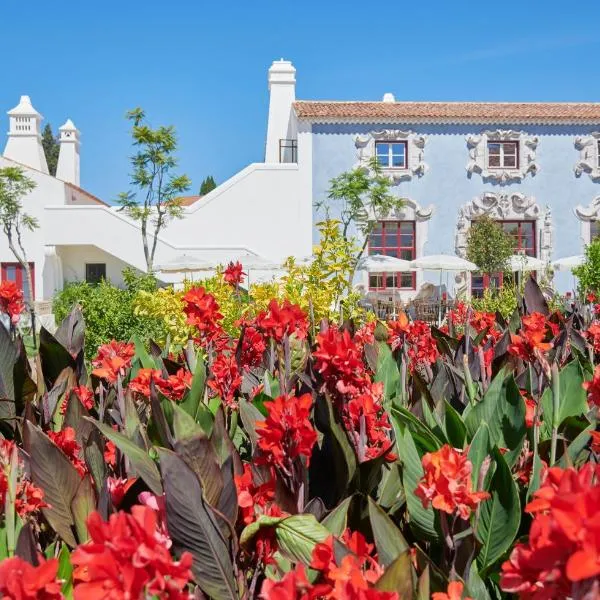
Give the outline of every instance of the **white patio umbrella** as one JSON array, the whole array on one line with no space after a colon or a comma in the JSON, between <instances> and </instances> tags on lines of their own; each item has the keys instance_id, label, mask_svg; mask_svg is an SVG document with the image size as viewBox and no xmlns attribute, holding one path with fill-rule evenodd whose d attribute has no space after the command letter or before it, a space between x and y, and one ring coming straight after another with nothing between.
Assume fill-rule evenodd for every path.
<instances>
[{"instance_id":1,"label":"white patio umbrella","mask_svg":"<svg viewBox=\"0 0 600 600\"><path fill-rule=\"evenodd\" d=\"M362 257L357 266L357 270L365 270L370 273L399 272L413 271L410 261L405 260L390 256L378 254Z\"/></svg>"},{"instance_id":2,"label":"white patio umbrella","mask_svg":"<svg viewBox=\"0 0 600 600\"><path fill-rule=\"evenodd\" d=\"M516 254L509 257L508 261L509 267L512 272L537 271L542 270L546 268L546 263L538 258L522 254Z\"/></svg>"},{"instance_id":3,"label":"white patio umbrella","mask_svg":"<svg viewBox=\"0 0 600 600\"><path fill-rule=\"evenodd\" d=\"M166 263L156 266L156 270L165 273L182 273L202 271L214 268L210 263L189 255L183 254Z\"/></svg>"},{"instance_id":4,"label":"white patio umbrella","mask_svg":"<svg viewBox=\"0 0 600 600\"><path fill-rule=\"evenodd\" d=\"M556 260L552 264L553 268L558 271L571 271L575 268L583 264L586 258L582 255L575 255Z\"/></svg>"},{"instance_id":5,"label":"white patio umbrella","mask_svg":"<svg viewBox=\"0 0 600 600\"><path fill-rule=\"evenodd\" d=\"M242 264L243 270L247 275L248 279L247 284L248 290L250 286L250 281L251 271L274 271L282 269L282 265L259 255L240 255L233 259L233 262L239 261Z\"/></svg>"},{"instance_id":6,"label":"white patio umbrella","mask_svg":"<svg viewBox=\"0 0 600 600\"><path fill-rule=\"evenodd\" d=\"M478 271L479 267L473 263L467 260L454 255L448 255L440 254L420 257L414 260L410 263L413 268L440 272L440 292L442 285L442 277L444 271L466 272ZM439 303L438 324L441 324L442 313L441 298Z\"/></svg>"}]
</instances>

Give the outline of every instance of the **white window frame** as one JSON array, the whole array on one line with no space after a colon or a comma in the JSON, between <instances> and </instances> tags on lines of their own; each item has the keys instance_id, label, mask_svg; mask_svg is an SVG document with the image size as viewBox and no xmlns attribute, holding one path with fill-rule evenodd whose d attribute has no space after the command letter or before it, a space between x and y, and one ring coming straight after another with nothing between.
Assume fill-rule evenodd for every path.
<instances>
[{"instance_id":1,"label":"white window frame","mask_svg":"<svg viewBox=\"0 0 600 600\"><path fill-rule=\"evenodd\" d=\"M406 140L380 140L375 142L375 155L379 162L379 156L387 157L387 164L383 164L379 163L384 170L406 170L408 167L408 144ZM402 155L403 159L403 164L399 166L394 165L394 157L402 156L394 153L393 148L394 145L398 145L402 146L404 150ZM378 152L378 148L384 145L388 145L388 150L387 154L381 154Z\"/></svg>"},{"instance_id":2,"label":"white window frame","mask_svg":"<svg viewBox=\"0 0 600 600\"><path fill-rule=\"evenodd\" d=\"M513 141L488 139L487 144L487 164L489 169L519 169L519 146L518 141ZM490 160L492 155L490 151L490 146L495 145L499 146L499 153L498 155L500 164L496 165L492 165ZM506 157L514 157L515 161L515 165L510 165L506 164ZM506 148L507 146L513 149L514 153L507 153Z\"/></svg>"}]
</instances>

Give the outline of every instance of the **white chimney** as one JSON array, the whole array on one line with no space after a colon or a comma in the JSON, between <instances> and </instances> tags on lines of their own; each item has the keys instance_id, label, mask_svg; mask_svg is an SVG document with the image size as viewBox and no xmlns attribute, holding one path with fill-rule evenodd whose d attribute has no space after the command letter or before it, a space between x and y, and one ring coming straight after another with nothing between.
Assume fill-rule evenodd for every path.
<instances>
[{"instance_id":1,"label":"white chimney","mask_svg":"<svg viewBox=\"0 0 600 600\"><path fill-rule=\"evenodd\" d=\"M48 168L41 140L41 122L43 118L32 105L29 96L24 95L17 106L8 112L9 118L9 125L8 140L4 152L3 157L48 174Z\"/></svg>"},{"instance_id":2,"label":"white chimney","mask_svg":"<svg viewBox=\"0 0 600 600\"><path fill-rule=\"evenodd\" d=\"M60 134L59 139L60 147L56 175L58 179L71 183L79 187L80 185L80 148L79 132L71 120L68 119L59 129Z\"/></svg>"},{"instance_id":3,"label":"white chimney","mask_svg":"<svg viewBox=\"0 0 600 600\"><path fill-rule=\"evenodd\" d=\"M385 103L393 103L395 102L395 98L393 93L388 92L384 94L383 99L382 101Z\"/></svg>"},{"instance_id":4,"label":"white chimney","mask_svg":"<svg viewBox=\"0 0 600 600\"><path fill-rule=\"evenodd\" d=\"M268 73L268 81L270 97L266 144L265 163L289 162L283 154L288 153L290 143L284 140L294 140L296 136L294 123L292 117L292 105L295 100L295 76L296 70L291 62L283 59L272 63ZM283 139L281 157L280 155L280 143Z\"/></svg>"}]
</instances>

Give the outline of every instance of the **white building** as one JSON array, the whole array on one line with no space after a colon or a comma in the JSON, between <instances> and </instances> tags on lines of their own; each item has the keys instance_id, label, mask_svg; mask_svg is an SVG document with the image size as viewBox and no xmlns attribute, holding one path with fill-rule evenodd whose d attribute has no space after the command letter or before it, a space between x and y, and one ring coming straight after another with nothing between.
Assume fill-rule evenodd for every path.
<instances>
[{"instance_id":1,"label":"white building","mask_svg":"<svg viewBox=\"0 0 600 600\"><path fill-rule=\"evenodd\" d=\"M265 162L250 164L205 196L185 198L185 218L172 222L161 232L155 258L156 265L189 261L217 265L234 259L276 263L291 255L302 257L310 255L312 248L312 195L310 169L294 161L306 138L290 129L292 104L295 98L295 69L289 61L274 62L268 76L270 99ZM0 160L0 167L21 166L37 186L23 201L23 211L37 218L40 228L33 232L25 232L24 243L34 274L34 296L37 301L48 300L69 281L94 280L102 275L117 285L122 283L121 271L128 266L145 271L141 233L138 225L121 212L85 190L80 179L80 133L69 118L60 129L60 151L56 177L49 175L41 142L42 116L33 106L28 96L22 96L18 105L8 112L10 126L6 146ZM1 277L15 280L21 285L25 279L8 246L5 237L0 235ZM158 274L166 281L182 280L183 274ZM295 143L288 148L279 139L293 139ZM310 154L306 151L304 163L308 166Z\"/></svg>"},{"instance_id":2,"label":"white building","mask_svg":"<svg viewBox=\"0 0 600 600\"><path fill-rule=\"evenodd\" d=\"M326 198L330 180L344 171L366 166L374 156L391 179L393 193L405 200L403 208L379 221L368 241L367 251L411 260L426 254L465 254L467 233L472 221L484 213L494 217L514 240L516 251L549 262L554 259L582 253L585 244L600 234L600 103L413 102L399 101L387 92L379 102L296 101L296 70L288 60L274 61L267 76L270 95L264 163L251 164L205 196L186 198L185 218L171 223L160 235L155 265L197 261L214 265L238 258L243 262L278 261L288 256L305 257L311 253L315 221L323 216L314 214L314 201ZM24 201L24 210L39 219L40 229L24 237L35 272L35 299L47 300L68 281L105 277L119 285L123 267L146 268L138 225L80 187L80 134L70 119L60 128L60 154L56 178L49 176L40 136L42 118L24 95L17 107L9 111L10 131L0 166L21 165L38 186ZM364 284L381 295L398 289L404 299L414 296L425 281L439 282L439 273L403 273L364 274ZM485 288L502 282L502 274L449 277L448 286L479 293ZM21 281L23 276L0 235L1 275ZM559 289L569 289L573 278L557 276ZM182 273L160 276L166 281L182 280Z\"/></svg>"}]
</instances>

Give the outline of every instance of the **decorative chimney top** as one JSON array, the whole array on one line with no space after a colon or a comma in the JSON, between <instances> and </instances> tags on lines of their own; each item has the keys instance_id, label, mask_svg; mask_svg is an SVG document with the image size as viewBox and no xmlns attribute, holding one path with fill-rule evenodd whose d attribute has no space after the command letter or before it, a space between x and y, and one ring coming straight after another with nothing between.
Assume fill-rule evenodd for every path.
<instances>
[{"instance_id":1,"label":"decorative chimney top","mask_svg":"<svg viewBox=\"0 0 600 600\"><path fill-rule=\"evenodd\" d=\"M59 128L60 136L60 141L78 141L79 132L74 124L71 119L67 119L67 121Z\"/></svg>"},{"instance_id":2,"label":"decorative chimney top","mask_svg":"<svg viewBox=\"0 0 600 600\"><path fill-rule=\"evenodd\" d=\"M274 61L269 69L268 76L269 90L272 84L288 84L295 85L296 80L295 77L296 70L291 61L285 60L282 57L279 61Z\"/></svg>"},{"instance_id":3,"label":"decorative chimney top","mask_svg":"<svg viewBox=\"0 0 600 600\"><path fill-rule=\"evenodd\" d=\"M37 117L40 121L44 117L33 107L29 95L21 95L19 104L7 113L10 116L22 116Z\"/></svg>"},{"instance_id":4,"label":"decorative chimney top","mask_svg":"<svg viewBox=\"0 0 600 600\"><path fill-rule=\"evenodd\" d=\"M389 92L384 94L383 99L382 101L386 103L393 103L396 101L395 98L394 94Z\"/></svg>"}]
</instances>

